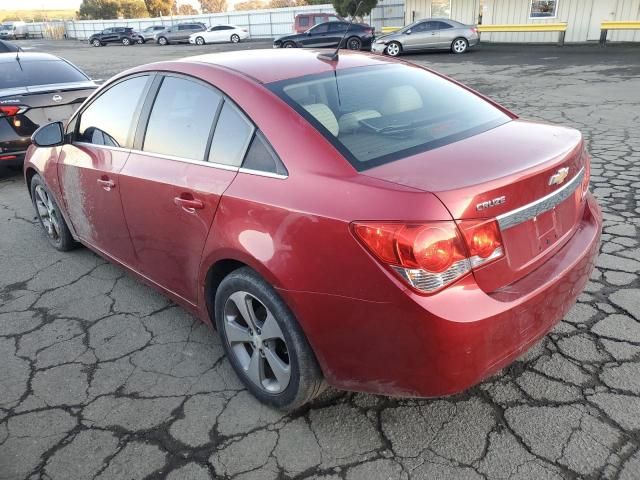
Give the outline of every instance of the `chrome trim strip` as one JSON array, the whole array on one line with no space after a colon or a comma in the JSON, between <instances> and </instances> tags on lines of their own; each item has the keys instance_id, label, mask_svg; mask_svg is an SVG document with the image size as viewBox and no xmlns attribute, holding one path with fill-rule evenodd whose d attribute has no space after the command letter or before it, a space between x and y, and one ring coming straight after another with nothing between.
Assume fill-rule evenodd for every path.
<instances>
[{"instance_id":1,"label":"chrome trim strip","mask_svg":"<svg viewBox=\"0 0 640 480\"><path fill-rule=\"evenodd\" d=\"M572 195L581 184L585 174L584 166L567 184L555 191L533 202L498 216L497 219L500 229L505 230L518 225L554 208Z\"/></svg>"},{"instance_id":2,"label":"chrome trim strip","mask_svg":"<svg viewBox=\"0 0 640 480\"><path fill-rule=\"evenodd\" d=\"M239 170L240 173L242 173L260 176L279 179L284 179L288 178L288 175L276 174L277 173L267 172L261 171L248 168L241 167Z\"/></svg>"},{"instance_id":3,"label":"chrome trim strip","mask_svg":"<svg viewBox=\"0 0 640 480\"><path fill-rule=\"evenodd\" d=\"M130 153L131 149L126 148L109 146L106 145L94 144L88 142L76 141L71 144L75 146L83 146L105 150L121 152Z\"/></svg>"}]
</instances>

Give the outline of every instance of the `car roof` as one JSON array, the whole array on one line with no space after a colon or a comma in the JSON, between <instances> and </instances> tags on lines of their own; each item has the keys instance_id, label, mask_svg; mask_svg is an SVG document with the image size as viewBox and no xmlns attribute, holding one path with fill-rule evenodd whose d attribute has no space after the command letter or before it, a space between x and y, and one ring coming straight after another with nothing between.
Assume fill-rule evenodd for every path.
<instances>
[{"instance_id":1,"label":"car roof","mask_svg":"<svg viewBox=\"0 0 640 480\"><path fill-rule=\"evenodd\" d=\"M27 52L19 51L19 58L21 62L43 61L60 60L60 58L54 55L46 53L38 52ZM7 63L11 62L16 61L16 52L9 52L7 53L0 53L0 63Z\"/></svg>"},{"instance_id":2,"label":"car roof","mask_svg":"<svg viewBox=\"0 0 640 480\"><path fill-rule=\"evenodd\" d=\"M277 49L273 50L257 49L255 50L233 51L221 53L207 54L190 57L180 60L180 62L206 63L231 69L254 79L262 83L269 83L282 80L350 68L388 64L397 62L389 58L378 55L365 54L346 50L340 50L338 62L331 62L325 59L318 58L318 53L327 53L327 50L300 49Z\"/></svg>"}]
</instances>

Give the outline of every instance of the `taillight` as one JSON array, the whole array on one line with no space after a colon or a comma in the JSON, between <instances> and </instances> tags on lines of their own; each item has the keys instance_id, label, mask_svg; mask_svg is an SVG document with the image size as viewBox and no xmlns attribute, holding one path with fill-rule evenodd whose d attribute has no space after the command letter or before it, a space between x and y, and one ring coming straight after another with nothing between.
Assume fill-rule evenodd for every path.
<instances>
[{"instance_id":1,"label":"taillight","mask_svg":"<svg viewBox=\"0 0 640 480\"><path fill-rule=\"evenodd\" d=\"M2 105L0 108L0 117L9 117L17 115L22 113L26 111L28 107L17 105Z\"/></svg>"},{"instance_id":2,"label":"taillight","mask_svg":"<svg viewBox=\"0 0 640 480\"><path fill-rule=\"evenodd\" d=\"M468 249L469 257L468 257L472 267L477 267L497 258L503 256L502 240L497 221L493 220L483 220L479 221L462 221L458 223L463 235Z\"/></svg>"}]
</instances>

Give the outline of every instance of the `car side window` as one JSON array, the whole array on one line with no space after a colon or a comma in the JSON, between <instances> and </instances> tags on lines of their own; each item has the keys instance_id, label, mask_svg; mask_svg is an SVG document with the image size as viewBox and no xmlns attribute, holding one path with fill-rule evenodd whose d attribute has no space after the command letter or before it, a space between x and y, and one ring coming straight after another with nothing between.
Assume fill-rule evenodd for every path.
<instances>
[{"instance_id":1,"label":"car side window","mask_svg":"<svg viewBox=\"0 0 640 480\"><path fill-rule=\"evenodd\" d=\"M247 169L281 175L287 175L288 173L283 163L266 140L260 131L257 131L252 140L244 160L242 167Z\"/></svg>"},{"instance_id":2,"label":"car side window","mask_svg":"<svg viewBox=\"0 0 640 480\"><path fill-rule=\"evenodd\" d=\"M309 18L307 17L300 17L299 20L299 25L303 27L305 27L309 25Z\"/></svg>"},{"instance_id":3,"label":"car side window","mask_svg":"<svg viewBox=\"0 0 640 480\"><path fill-rule=\"evenodd\" d=\"M336 22L331 22L333 23L329 23L329 32L345 32L347 29L348 24Z\"/></svg>"},{"instance_id":4,"label":"car side window","mask_svg":"<svg viewBox=\"0 0 640 480\"><path fill-rule=\"evenodd\" d=\"M445 22L439 21L436 22L432 22L432 23L436 23L439 30L443 30L455 28L453 26Z\"/></svg>"},{"instance_id":5,"label":"car side window","mask_svg":"<svg viewBox=\"0 0 640 480\"><path fill-rule=\"evenodd\" d=\"M324 16L316 16L313 18L314 24L314 25L317 24L321 23L327 20L326 19Z\"/></svg>"},{"instance_id":6,"label":"car side window","mask_svg":"<svg viewBox=\"0 0 640 480\"><path fill-rule=\"evenodd\" d=\"M142 149L147 152L203 161L205 156L206 149L213 122L222 96L213 89L199 83L186 79L168 76L164 78L156 97L149 117Z\"/></svg>"},{"instance_id":7,"label":"car side window","mask_svg":"<svg viewBox=\"0 0 640 480\"><path fill-rule=\"evenodd\" d=\"M218 26L214 26L216 27L213 27L209 30L212 31L217 31L222 30L222 27Z\"/></svg>"},{"instance_id":8,"label":"car side window","mask_svg":"<svg viewBox=\"0 0 640 480\"><path fill-rule=\"evenodd\" d=\"M188 26L184 25L179 25L178 28L178 30L184 30L188 29Z\"/></svg>"},{"instance_id":9,"label":"car side window","mask_svg":"<svg viewBox=\"0 0 640 480\"><path fill-rule=\"evenodd\" d=\"M314 34L318 34L327 33L328 31L328 24L324 23L325 24L321 24L314 27L311 31Z\"/></svg>"},{"instance_id":10,"label":"car side window","mask_svg":"<svg viewBox=\"0 0 640 480\"><path fill-rule=\"evenodd\" d=\"M100 95L81 113L78 131L75 140L81 142L114 147L131 148L133 140L133 121L136 113L141 107L144 92L149 77L145 75L132 78L118 83Z\"/></svg>"},{"instance_id":11,"label":"car side window","mask_svg":"<svg viewBox=\"0 0 640 480\"><path fill-rule=\"evenodd\" d=\"M215 129L209 156L209 162L239 167L242 162L243 157L254 130L253 126L239 110L229 101L225 101L219 116Z\"/></svg>"}]
</instances>

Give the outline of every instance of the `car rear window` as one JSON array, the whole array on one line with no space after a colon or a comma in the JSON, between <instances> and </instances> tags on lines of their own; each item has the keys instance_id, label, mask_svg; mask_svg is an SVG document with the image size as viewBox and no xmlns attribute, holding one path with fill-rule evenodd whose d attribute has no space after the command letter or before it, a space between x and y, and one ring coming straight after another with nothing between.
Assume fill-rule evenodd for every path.
<instances>
[{"instance_id":1,"label":"car rear window","mask_svg":"<svg viewBox=\"0 0 640 480\"><path fill-rule=\"evenodd\" d=\"M510 117L498 108L474 93L437 75L420 68L406 65L382 65L341 70L291 79L270 84L269 88L301 114L336 147L355 168L359 171L452 143L488 130L510 121Z\"/></svg>"},{"instance_id":2,"label":"car rear window","mask_svg":"<svg viewBox=\"0 0 640 480\"><path fill-rule=\"evenodd\" d=\"M61 60L40 60L38 61L14 61L4 62L0 64L0 89L53 84L79 82L89 80L84 74L66 62Z\"/></svg>"}]
</instances>

